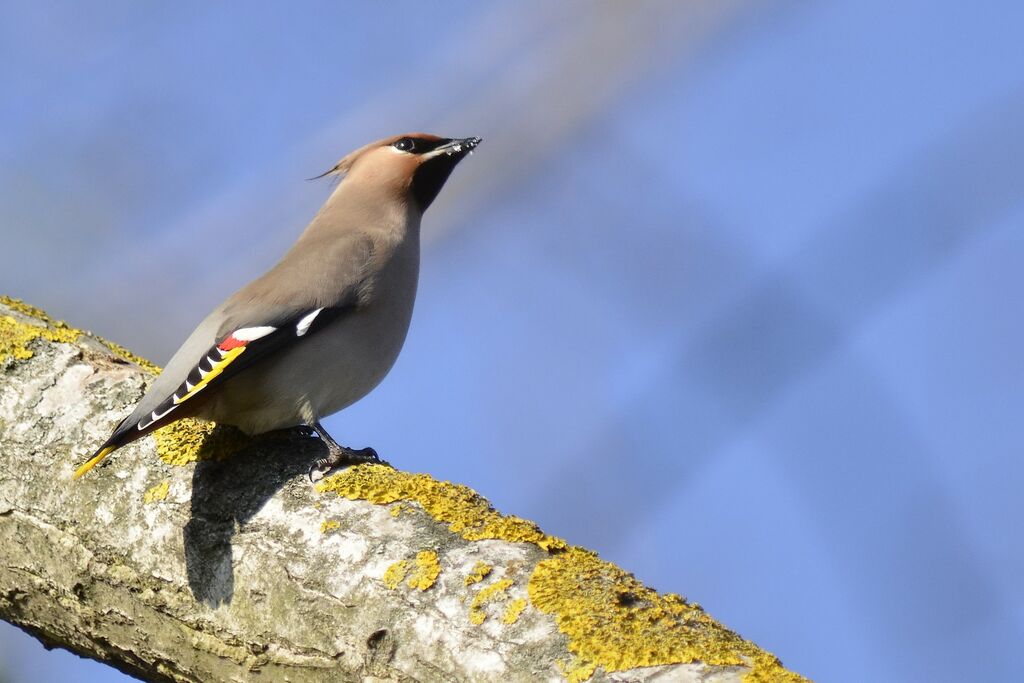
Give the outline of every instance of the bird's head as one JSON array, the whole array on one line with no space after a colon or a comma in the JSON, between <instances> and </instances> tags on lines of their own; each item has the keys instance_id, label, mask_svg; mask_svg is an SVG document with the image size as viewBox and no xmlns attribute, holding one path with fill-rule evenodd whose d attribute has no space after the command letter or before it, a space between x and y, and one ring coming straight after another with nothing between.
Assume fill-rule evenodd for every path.
<instances>
[{"instance_id":1,"label":"bird's head","mask_svg":"<svg viewBox=\"0 0 1024 683\"><path fill-rule=\"evenodd\" d=\"M371 183L378 188L408 196L423 212L434 201L455 166L475 149L482 140L477 137L451 139L423 133L411 133L385 138L365 146L348 154L333 168L323 175L345 176L345 183Z\"/></svg>"}]
</instances>

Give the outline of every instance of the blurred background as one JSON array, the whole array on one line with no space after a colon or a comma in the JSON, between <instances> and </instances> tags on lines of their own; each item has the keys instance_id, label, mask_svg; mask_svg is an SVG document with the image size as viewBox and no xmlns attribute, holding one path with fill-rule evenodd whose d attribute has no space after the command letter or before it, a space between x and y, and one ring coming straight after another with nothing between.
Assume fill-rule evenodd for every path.
<instances>
[{"instance_id":1,"label":"blurred background","mask_svg":"<svg viewBox=\"0 0 1024 683\"><path fill-rule=\"evenodd\" d=\"M637 2L145 3L0 1L0 289L163 363L207 311L282 255L331 190L329 181L307 182L351 149L384 135L415 130L485 138L478 153L461 165L425 219L421 290L410 336L394 371L376 392L326 425L342 442L373 447L401 467L468 483L505 511L523 515L633 571L659 590L681 593L819 682L1017 680L1024 627L1023 461L1024 235L1024 4L858 0L758 3L748 0ZM127 681L108 667L44 649L14 627L1 625L0 675L8 681Z\"/></svg>"}]
</instances>

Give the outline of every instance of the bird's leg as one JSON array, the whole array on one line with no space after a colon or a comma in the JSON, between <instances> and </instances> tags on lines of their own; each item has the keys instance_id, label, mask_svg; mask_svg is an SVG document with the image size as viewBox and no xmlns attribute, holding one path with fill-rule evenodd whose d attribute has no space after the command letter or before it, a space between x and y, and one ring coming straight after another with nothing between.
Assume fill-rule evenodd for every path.
<instances>
[{"instance_id":1,"label":"bird's leg","mask_svg":"<svg viewBox=\"0 0 1024 683\"><path fill-rule=\"evenodd\" d=\"M328 457L316 460L310 467L308 473L310 481L315 482L321 479L337 466L343 464L376 463L382 462L373 448L367 448L356 450L340 445L330 436L319 422L313 422L310 426L328 447Z\"/></svg>"},{"instance_id":2,"label":"bird's leg","mask_svg":"<svg viewBox=\"0 0 1024 683\"><path fill-rule=\"evenodd\" d=\"M316 433L312 427L305 425L296 426L277 429L262 433L257 435L257 438L271 440L291 438L311 438Z\"/></svg>"},{"instance_id":3,"label":"bird's leg","mask_svg":"<svg viewBox=\"0 0 1024 683\"><path fill-rule=\"evenodd\" d=\"M301 438L311 438L315 434L315 430L311 427L307 425L298 425L287 429L291 432L291 434Z\"/></svg>"}]
</instances>

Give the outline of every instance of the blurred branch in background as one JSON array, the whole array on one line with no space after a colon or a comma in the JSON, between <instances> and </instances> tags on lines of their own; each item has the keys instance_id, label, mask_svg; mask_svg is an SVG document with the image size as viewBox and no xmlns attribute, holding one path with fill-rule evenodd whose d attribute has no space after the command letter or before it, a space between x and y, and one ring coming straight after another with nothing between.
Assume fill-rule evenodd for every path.
<instances>
[{"instance_id":1,"label":"blurred branch in background","mask_svg":"<svg viewBox=\"0 0 1024 683\"><path fill-rule=\"evenodd\" d=\"M161 358L172 350L165 338L168 324L184 332L195 323L195 311L212 307L234 287L270 265L285 249L323 191L323 184L298 182L325 169L350 148L386 134L416 126L453 135L464 129L485 138L485 151L475 157L472 172L458 173L425 220L424 239L428 247L471 223L471 217L555 155L572 151L575 132L607 110L610 101L628 94L630 86L667 62L682 68L687 54L697 53L751 3L744 0L678 3L659 0L642 4L606 2L549 6L543 11L516 3L494 7L473 25L452 27L444 33L445 63L413 66L400 83L385 82L371 100L360 102L276 162L256 169L238 169L239 182L207 203L190 209L157 239L118 245L119 263L115 272L100 263L84 286L94 291L113 291L117 306L106 305L86 312L99 328ZM154 292L171 292L175 295L161 300L160 332L128 328L128 322L112 316L118 308L137 311L151 304ZM124 288L123 282L146 283L142 288Z\"/></svg>"},{"instance_id":2,"label":"blurred branch in background","mask_svg":"<svg viewBox=\"0 0 1024 683\"><path fill-rule=\"evenodd\" d=\"M623 536L639 522L636 515L653 509L658 501L680 493L694 473L779 399L783 393L825 361L872 312L930 274L1020 205L1024 196L1024 138L1016 133L1024 113L1024 94L1020 93L978 112L878 183L875 192L812 235L809 241L710 316L675 347L664 352L673 355L649 366L658 369L634 404L607 418L608 430L592 435L549 481L558 483L570 475L581 481L578 488L568 490L560 485L538 495L539 508L547 511L583 503L597 491L610 505L588 508L594 513L568 532L585 534L597 528L612 536ZM879 454L860 455L862 467L881 458L864 473L864 485L869 488L875 468L895 467ZM622 433L621 424L644 425L643 432ZM933 486L922 467L920 487ZM629 467L621 466L624 452L632 453ZM646 506L630 504L642 498ZM638 458L644 467L631 466ZM674 444L670 452L662 444Z\"/></svg>"}]
</instances>

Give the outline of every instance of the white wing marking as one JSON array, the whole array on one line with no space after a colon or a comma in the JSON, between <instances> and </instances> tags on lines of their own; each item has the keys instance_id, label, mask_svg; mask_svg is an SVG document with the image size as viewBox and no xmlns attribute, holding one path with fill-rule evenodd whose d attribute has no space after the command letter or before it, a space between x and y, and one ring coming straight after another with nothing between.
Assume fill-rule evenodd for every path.
<instances>
[{"instance_id":1,"label":"white wing marking","mask_svg":"<svg viewBox=\"0 0 1024 683\"><path fill-rule=\"evenodd\" d=\"M162 413L154 411L151 412L151 419L146 422L140 421L137 426L138 431L143 430L155 422L168 414L178 407L176 404L173 404Z\"/></svg>"},{"instance_id":2,"label":"white wing marking","mask_svg":"<svg viewBox=\"0 0 1024 683\"><path fill-rule=\"evenodd\" d=\"M230 336L240 341L250 342L261 338L275 331L277 328L270 326L261 326L257 327L242 328L233 332Z\"/></svg>"},{"instance_id":3,"label":"white wing marking","mask_svg":"<svg viewBox=\"0 0 1024 683\"><path fill-rule=\"evenodd\" d=\"M306 334L314 320L323 309L322 306L308 314L299 320L296 326L296 334L300 337Z\"/></svg>"}]
</instances>

